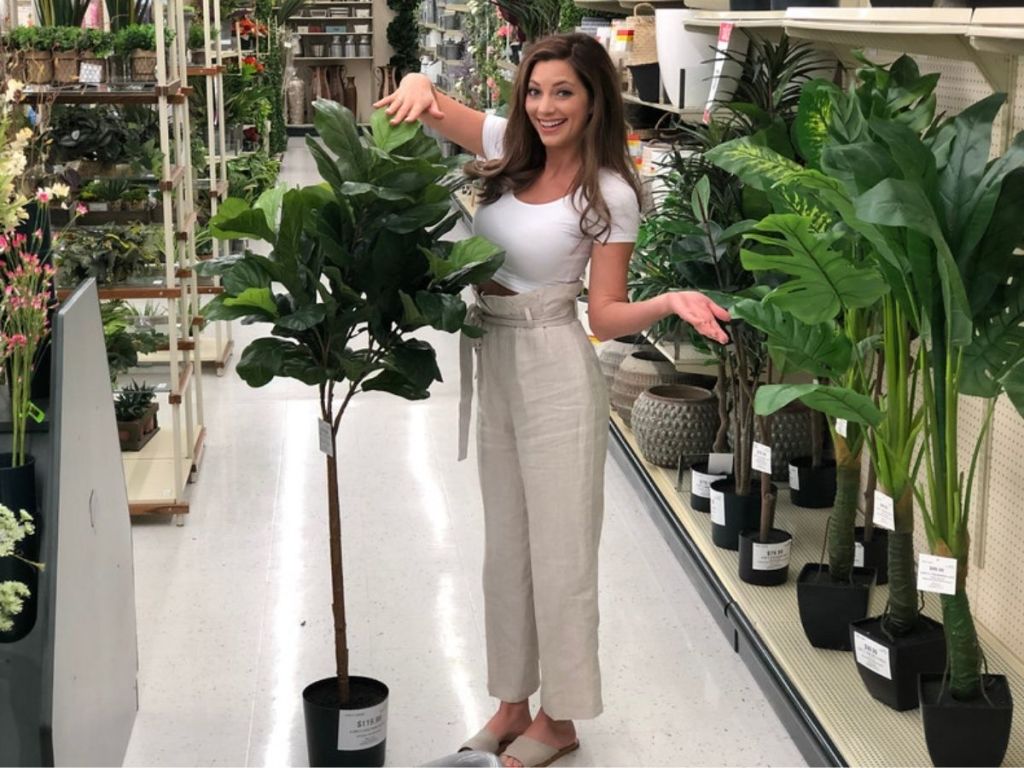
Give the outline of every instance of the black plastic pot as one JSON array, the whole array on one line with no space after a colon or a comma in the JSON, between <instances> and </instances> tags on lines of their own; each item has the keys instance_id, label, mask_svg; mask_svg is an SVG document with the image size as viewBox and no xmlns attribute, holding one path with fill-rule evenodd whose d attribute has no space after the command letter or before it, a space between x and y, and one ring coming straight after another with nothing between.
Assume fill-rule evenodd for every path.
<instances>
[{"instance_id":1,"label":"black plastic pot","mask_svg":"<svg viewBox=\"0 0 1024 768\"><path fill-rule=\"evenodd\" d=\"M713 500L711 509L712 521L712 541L717 547L736 551L739 546L739 535L741 531L759 527L761 500L758 491L759 483L751 482L751 492L746 496L736 495L734 479L728 478L723 480L716 481L711 484L712 493L719 492L723 495L723 515L716 515Z\"/></svg>"},{"instance_id":2,"label":"black plastic pot","mask_svg":"<svg viewBox=\"0 0 1024 768\"><path fill-rule=\"evenodd\" d=\"M691 465L691 482L690 505L697 512L710 513L710 483L726 478L726 475L715 475L707 473L707 460ZM708 495L703 495L706 488Z\"/></svg>"},{"instance_id":3,"label":"black plastic pot","mask_svg":"<svg viewBox=\"0 0 1024 768\"><path fill-rule=\"evenodd\" d=\"M839 7L839 0L771 0L771 10L775 11L780 10L785 10L789 8L806 7Z\"/></svg>"},{"instance_id":4,"label":"black plastic pot","mask_svg":"<svg viewBox=\"0 0 1024 768\"><path fill-rule=\"evenodd\" d=\"M955 701L948 690L948 683L943 691L943 674L922 674L919 679L919 693L926 744L934 766L1000 766L1006 752L1012 726L1013 702L1007 679L1004 675L982 675L982 683L986 694L968 702Z\"/></svg>"},{"instance_id":5,"label":"black plastic pot","mask_svg":"<svg viewBox=\"0 0 1024 768\"><path fill-rule=\"evenodd\" d=\"M789 471L790 483L790 499L795 506L815 509L833 507L836 492L836 465L833 459L824 460L819 468L812 468L812 457L799 457L790 461Z\"/></svg>"},{"instance_id":6,"label":"black plastic pot","mask_svg":"<svg viewBox=\"0 0 1024 768\"><path fill-rule=\"evenodd\" d=\"M850 636L858 671L866 688L873 698L898 711L910 710L918 706L918 676L923 673L941 674L945 670L946 646L942 624L922 615L911 634L901 637L892 637L884 630L882 617L871 617L850 624ZM862 647L858 649L858 635Z\"/></svg>"},{"instance_id":7,"label":"black plastic pot","mask_svg":"<svg viewBox=\"0 0 1024 768\"><path fill-rule=\"evenodd\" d=\"M730 0L729 6L729 10L734 11L766 11L771 9L771 0Z\"/></svg>"},{"instance_id":8,"label":"black plastic pot","mask_svg":"<svg viewBox=\"0 0 1024 768\"><path fill-rule=\"evenodd\" d=\"M784 530L774 528L769 531L768 542L760 541L760 532L756 530L742 531L739 536L739 577L743 582L761 586L777 586L785 583L788 579L791 549L792 535Z\"/></svg>"},{"instance_id":9,"label":"black plastic pot","mask_svg":"<svg viewBox=\"0 0 1024 768\"><path fill-rule=\"evenodd\" d=\"M904 8L911 7L931 7L933 4L933 0L871 0L870 7L900 7ZM1020 0L1014 0L1014 3L1019 3Z\"/></svg>"},{"instance_id":10,"label":"black plastic pot","mask_svg":"<svg viewBox=\"0 0 1024 768\"><path fill-rule=\"evenodd\" d=\"M319 766L338 766L346 768L355 768L359 766L378 767L385 764L388 687L381 682L367 677L350 676L350 699L344 707L340 705L337 690L337 677L322 679L307 686L302 692L309 765L315 768Z\"/></svg>"},{"instance_id":11,"label":"black plastic pot","mask_svg":"<svg viewBox=\"0 0 1024 768\"><path fill-rule=\"evenodd\" d=\"M851 651L849 624L866 617L870 590L875 575L873 570L864 568L854 568L852 582L832 582L827 564L806 563L798 576L797 591L800 618L805 634L812 646L825 649Z\"/></svg>"},{"instance_id":12,"label":"black plastic pot","mask_svg":"<svg viewBox=\"0 0 1024 768\"><path fill-rule=\"evenodd\" d=\"M35 459L29 455L24 465L11 468L12 454L0 454L0 502L17 515L23 509L32 516L35 533L25 538L17 547L17 553L25 560L39 563L44 522L38 513L35 483ZM23 638L33 629L37 616L39 569L17 558L7 557L0 559L0 581L18 581L25 584L30 591L30 595L24 602L23 609L12 619L13 627L9 630L0 632L0 643L14 642Z\"/></svg>"},{"instance_id":13,"label":"black plastic pot","mask_svg":"<svg viewBox=\"0 0 1024 768\"><path fill-rule=\"evenodd\" d=\"M654 103L660 103L660 66L658 62L639 65L629 65L637 95L643 101Z\"/></svg>"},{"instance_id":14,"label":"black plastic pot","mask_svg":"<svg viewBox=\"0 0 1024 768\"><path fill-rule=\"evenodd\" d=\"M871 542L864 546L864 526L856 526L855 531L855 541L861 545L864 551L862 567L873 569L876 574L875 584L880 586L888 584L888 530L878 527L874 528Z\"/></svg>"}]
</instances>

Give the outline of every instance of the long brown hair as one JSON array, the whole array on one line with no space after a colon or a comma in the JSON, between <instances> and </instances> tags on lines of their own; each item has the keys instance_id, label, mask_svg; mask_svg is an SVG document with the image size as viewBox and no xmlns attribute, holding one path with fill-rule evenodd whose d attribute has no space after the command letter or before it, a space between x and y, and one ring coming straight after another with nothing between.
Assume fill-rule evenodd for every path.
<instances>
[{"instance_id":1,"label":"long brown hair","mask_svg":"<svg viewBox=\"0 0 1024 768\"><path fill-rule=\"evenodd\" d=\"M533 69L537 62L557 60L569 62L589 95L591 112L582 136L581 165L573 184L573 193L581 191L584 200L579 229L585 237L603 238L610 230L610 211L600 189L599 176L601 169L607 169L619 175L631 186L639 202L640 192L636 174L627 152L624 112L618 74L605 48L592 37L577 33L547 36L534 43L519 66L504 141L504 157L487 161L474 160L466 165L466 175L483 181L483 203L493 203L505 192L517 193L529 187L543 171L546 157L546 149L526 113L525 102Z\"/></svg>"}]
</instances>

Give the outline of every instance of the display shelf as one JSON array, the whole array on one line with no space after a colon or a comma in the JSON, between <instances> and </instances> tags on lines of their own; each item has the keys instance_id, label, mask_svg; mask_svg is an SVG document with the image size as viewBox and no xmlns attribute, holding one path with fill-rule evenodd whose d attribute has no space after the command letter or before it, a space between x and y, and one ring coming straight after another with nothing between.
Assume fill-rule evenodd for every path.
<instances>
[{"instance_id":1,"label":"display shelf","mask_svg":"<svg viewBox=\"0 0 1024 768\"><path fill-rule=\"evenodd\" d=\"M755 635L752 641L767 653L768 675L778 674L771 694L780 696L796 717L789 722L803 722L807 730L793 737L804 740L813 732L819 750L809 760L861 766L909 766L930 764L918 711L896 712L873 700L862 685L852 654L815 649L806 641L798 616L795 577L803 563L818 561L828 521L828 510L799 509L789 504L787 492L780 492L776 525L794 535L789 582L773 588L751 586L738 579L738 553L720 549L711 542L710 515L692 511L688 504L688 474L682 492L676 488L677 470L653 466L643 460L632 432L613 414L611 418L613 436L658 509L651 514L664 515L663 528L678 556L693 559L683 564L706 580L697 587L715 593L726 602L724 617L720 615L721 605L715 602L716 619L724 618L738 630L746 625ZM1015 697L1024 696L1024 663L982 627L980 633L990 671L1008 675ZM1024 765L1024 721L1017 717L1004 765ZM870 615L880 615L886 603L887 586L872 588ZM942 613L937 597L929 594L925 599L927 615L938 616ZM726 632L730 644L746 642L732 632Z\"/></svg>"},{"instance_id":2,"label":"display shelf","mask_svg":"<svg viewBox=\"0 0 1024 768\"><path fill-rule=\"evenodd\" d=\"M445 10L464 13L468 13L472 11L467 4L457 3L446 3L442 6L439 6L438 10Z\"/></svg>"},{"instance_id":3,"label":"display shelf","mask_svg":"<svg viewBox=\"0 0 1024 768\"><path fill-rule=\"evenodd\" d=\"M477 206L474 194L470 191L464 191L464 189L459 189L453 193L452 198L455 203L462 213L467 223L471 225L476 212Z\"/></svg>"},{"instance_id":4,"label":"display shelf","mask_svg":"<svg viewBox=\"0 0 1024 768\"><path fill-rule=\"evenodd\" d=\"M632 104L640 105L694 119L700 119L703 115L704 110L703 107L690 107L678 108L669 103L658 103L645 101L634 95L626 93L622 93L622 98L624 102Z\"/></svg>"},{"instance_id":5,"label":"display shelf","mask_svg":"<svg viewBox=\"0 0 1024 768\"><path fill-rule=\"evenodd\" d=\"M294 34L300 37L342 37L351 36L362 37L372 33L348 32L296 32ZM359 58L357 57L342 57L345 58Z\"/></svg>"},{"instance_id":6,"label":"display shelf","mask_svg":"<svg viewBox=\"0 0 1024 768\"><path fill-rule=\"evenodd\" d=\"M199 358L204 367L213 367L218 375L222 374L234 352L234 340L228 339L219 344L216 338L205 336L199 340ZM164 349L138 356L140 365L158 365L168 363L170 358L170 350ZM192 349L194 345L179 342L179 349Z\"/></svg>"},{"instance_id":7,"label":"display shelf","mask_svg":"<svg viewBox=\"0 0 1024 768\"><path fill-rule=\"evenodd\" d=\"M323 57L301 57L295 56L292 60L297 62L312 61L355 61L357 60L372 61L374 57L331 57L327 56Z\"/></svg>"},{"instance_id":8,"label":"display shelf","mask_svg":"<svg viewBox=\"0 0 1024 768\"><path fill-rule=\"evenodd\" d=\"M100 288L98 292L101 301L115 300L150 299L180 299L183 294L181 286L167 287L161 279L158 285L141 285ZM58 299L63 301L73 293L73 289L59 289L57 293Z\"/></svg>"},{"instance_id":9,"label":"display shelf","mask_svg":"<svg viewBox=\"0 0 1024 768\"><path fill-rule=\"evenodd\" d=\"M26 86L22 91L22 98L27 103L34 104L43 103L66 104L158 104L163 96L168 98L185 95L180 82L176 80L165 86L159 86L155 83L137 84L138 85L118 84L51 86Z\"/></svg>"},{"instance_id":10,"label":"display shelf","mask_svg":"<svg viewBox=\"0 0 1024 768\"><path fill-rule=\"evenodd\" d=\"M326 21L351 23L361 23L367 21L373 21L373 16L295 16L287 20L291 23L297 23L301 21ZM367 33L357 33L360 34L369 34Z\"/></svg>"},{"instance_id":11,"label":"display shelf","mask_svg":"<svg viewBox=\"0 0 1024 768\"><path fill-rule=\"evenodd\" d=\"M178 460L174 459L173 430L161 425L160 431L138 452L127 452L122 454L131 515L148 514L179 514L189 512L189 507L185 494L193 463L191 456L182 455Z\"/></svg>"}]
</instances>

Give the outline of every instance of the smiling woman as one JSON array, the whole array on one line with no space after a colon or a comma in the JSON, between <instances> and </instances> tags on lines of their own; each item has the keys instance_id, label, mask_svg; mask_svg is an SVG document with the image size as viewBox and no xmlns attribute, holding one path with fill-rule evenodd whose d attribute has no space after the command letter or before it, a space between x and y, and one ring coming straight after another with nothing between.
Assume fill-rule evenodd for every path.
<instances>
[{"instance_id":1,"label":"smiling woman","mask_svg":"<svg viewBox=\"0 0 1024 768\"><path fill-rule=\"evenodd\" d=\"M463 747L500 753L507 766L546 765L579 747L573 719L594 718L603 710L598 660L597 555L603 516L603 484L609 413L607 389L592 346L576 317L575 301L589 263L589 321L599 338L622 337L675 313L715 340L727 340L718 323L729 314L695 292L675 292L631 304L626 293L627 270L640 220L638 184L627 155L622 101L615 67L601 44L583 34L549 36L534 43L519 68L508 119L483 115L438 92L424 75L407 75L396 92L376 104L387 107L393 123L418 119L479 156L465 170L484 187L473 229L505 251L504 263L491 279L478 285L475 313L485 333L479 343L479 405L477 447L485 525L484 591L489 693L500 701L497 713ZM467 454L469 405L472 391L471 347L465 344L463 358L460 458ZM540 688L541 709L532 718L528 698Z\"/></svg>"}]
</instances>

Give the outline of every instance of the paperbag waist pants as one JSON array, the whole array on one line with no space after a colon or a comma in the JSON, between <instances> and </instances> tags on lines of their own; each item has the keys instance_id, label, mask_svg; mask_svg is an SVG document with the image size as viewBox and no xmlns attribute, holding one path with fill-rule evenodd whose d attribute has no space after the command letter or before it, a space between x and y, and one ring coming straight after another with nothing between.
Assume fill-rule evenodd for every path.
<instances>
[{"instance_id":1,"label":"paperbag waist pants","mask_svg":"<svg viewBox=\"0 0 1024 768\"><path fill-rule=\"evenodd\" d=\"M473 316L486 331L479 343L478 459L485 518L484 590L489 694L504 701L521 701L541 687L541 705L553 719L582 719L596 717L602 709L598 645L597 555L603 516L603 479L608 437L608 395L594 350L575 314L580 283L548 287L512 297L479 296Z\"/></svg>"}]
</instances>

